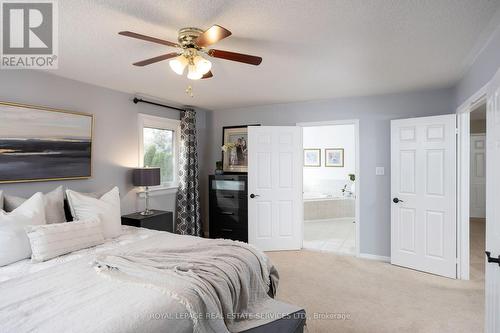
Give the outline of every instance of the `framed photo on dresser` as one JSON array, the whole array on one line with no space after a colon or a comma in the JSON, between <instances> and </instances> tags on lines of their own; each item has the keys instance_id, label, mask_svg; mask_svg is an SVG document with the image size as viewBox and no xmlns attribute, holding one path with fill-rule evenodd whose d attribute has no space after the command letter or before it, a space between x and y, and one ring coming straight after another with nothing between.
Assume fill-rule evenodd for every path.
<instances>
[{"instance_id":1,"label":"framed photo on dresser","mask_svg":"<svg viewBox=\"0 0 500 333\"><path fill-rule=\"evenodd\" d=\"M222 148L223 168L224 173L247 173L248 169L248 126L260 126L260 124L255 124L253 125L229 126L223 128Z\"/></svg>"}]
</instances>

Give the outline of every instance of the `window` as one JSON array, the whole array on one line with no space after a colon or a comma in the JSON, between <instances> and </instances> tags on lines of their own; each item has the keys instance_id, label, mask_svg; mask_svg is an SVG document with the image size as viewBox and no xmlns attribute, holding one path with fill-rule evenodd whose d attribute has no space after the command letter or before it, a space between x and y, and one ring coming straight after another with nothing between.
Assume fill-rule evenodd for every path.
<instances>
[{"instance_id":1,"label":"window","mask_svg":"<svg viewBox=\"0 0 500 333\"><path fill-rule=\"evenodd\" d=\"M139 160L139 165L146 167L159 167L161 171L161 188L170 188L177 187L177 155L178 143L179 121L150 115L139 114L139 145L140 149Z\"/></svg>"}]
</instances>

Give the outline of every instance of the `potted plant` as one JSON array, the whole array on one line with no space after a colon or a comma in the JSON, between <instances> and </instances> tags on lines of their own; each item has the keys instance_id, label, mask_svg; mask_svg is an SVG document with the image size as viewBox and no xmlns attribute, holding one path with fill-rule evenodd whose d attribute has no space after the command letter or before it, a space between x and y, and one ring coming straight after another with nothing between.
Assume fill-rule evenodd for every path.
<instances>
[{"instance_id":1,"label":"potted plant","mask_svg":"<svg viewBox=\"0 0 500 333\"><path fill-rule=\"evenodd\" d=\"M353 196L355 193L355 174L348 174L348 177L351 182L352 182L350 190Z\"/></svg>"},{"instance_id":2,"label":"potted plant","mask_svg":"<svg viewBox=\"0 0 500 333\"><path fill-rule=\"evenodd\" d=\"M223 162L221 161L216 161L216 167L215 174L218 175L222 175L223 173Z\"/></svg>"}]
</instances>

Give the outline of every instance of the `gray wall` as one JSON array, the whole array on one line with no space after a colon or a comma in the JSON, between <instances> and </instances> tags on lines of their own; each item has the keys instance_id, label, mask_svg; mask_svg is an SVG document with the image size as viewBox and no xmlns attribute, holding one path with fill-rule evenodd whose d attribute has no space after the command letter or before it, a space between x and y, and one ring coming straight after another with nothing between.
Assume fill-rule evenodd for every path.
<instances>
[{"instance_id":1,"label":"gray wall","mask_svg":"<svg viewBox=\"0 0 500 333\"><path fill-rule=\"evenodd\" d=\"M209 134L210 145L206 147L210 150L209 171L213 170L214 163L221 158L220 149L223 126L247 124L278 125L294 125L298 122L306 122L351 119L360 119L361 190L362 196L360 203L361 235L361 252L375 255L390 256L390 119L447 114L454 112L454 89L443 89L432 91L407 93L369 97L347 98L310 102L272 105L216 111L208 115L207 123L210 127ZM375 176L375 166L383 166L386 170L385 176Z\"/></svg>"},{"instance_id":2,"label":"gray wall","mask_svg":"<svg viewBox=\"0 0 500 333\"><path fill-rule=\"evenodd\" d=\"M498 26L492 37L482 51L476 58L461 80L456 84L455 106L458 107L476 92L490 80L500 67L500 26Z\"/></svg>"},{"instance_id":3,"label":"gray wall","mask_svg":"<svg viewBox=\"0 0 500 333\"><path fill-rule=\"evenodd\" d=\"M172 110L140 103L136 105L131 102L132 96L128 94L59 77L42 72L23 70L4 70L0 76L0 101L6 101L50 107L93 114L95 123L94 128L94 136L92 157L93 161L93 178L86 180L57 181L7 184L0 184L0 188L8 194L23 196L28 196L37 191L49 191L59 185L80 191L97 191L106 190L116 185L120 188L120 192L122 199L122 213L130 213L143 208L143 199L137 199L136 189L131 186L130 168L138 166L138 130L137 113L145 113L173 119L179 119L179 111ZM197 110L197 119L200 135L200 158L202 170L206 169L203 163L205 159L206 125L205 118L206 112L202 110ZM158 209L173 210L175 206L175 194L154 196L152 202L153 207Z\"/></svg>"}]
</instances>

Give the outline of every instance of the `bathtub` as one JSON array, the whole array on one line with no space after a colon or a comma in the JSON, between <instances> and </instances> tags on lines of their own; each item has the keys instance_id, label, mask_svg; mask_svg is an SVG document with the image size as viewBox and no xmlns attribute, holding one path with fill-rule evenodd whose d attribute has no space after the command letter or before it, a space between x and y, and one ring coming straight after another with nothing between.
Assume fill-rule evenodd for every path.
<instances>
[{"instance_id":1,"label":"bathtub","mask_svg":"<svg viewBox=\"0 0 500 333\"><path fill-rule=\"evenodd\" d=\"M331 193L309 192L303 192L304 210L304 220L320 220L340 218L354 218L355 214L355 198L351 195L346 195L344 196Z\"/></svg>"}]
</instances>

